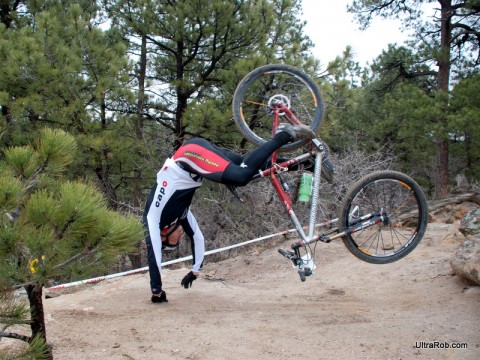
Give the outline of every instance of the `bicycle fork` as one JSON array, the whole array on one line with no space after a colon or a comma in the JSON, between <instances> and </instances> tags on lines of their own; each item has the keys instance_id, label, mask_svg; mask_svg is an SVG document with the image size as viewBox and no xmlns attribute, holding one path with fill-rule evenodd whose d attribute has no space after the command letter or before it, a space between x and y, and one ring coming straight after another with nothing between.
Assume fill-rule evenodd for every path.
<instances>
[{"instance_id":1,"label":"bicycle fork","mask_svg":"<svg viewBox=\"0 0 480 360\"><path fill-rule=\"evenodd\" d=\"M315 155L315 161L312 191L312 196L308 229L308 237L305 232L296 215L293 209L288 185L284 180L281 173L271 174L270 179L274 187L279 195L286 210L300 238L299 242L292 244L292 251L286 251L282 249L278 250L283 256L291 260L298 271L301 281L305 281L307 276L313 275L313 263L312 254L306 252L304 259L300 254L300 248L313 241L320 239L314 235L317 215L317 206L319 198L320 181L321 173L323 145L319 140L315 139L312 141L319 151ZM310 267L306 264L311 262Z\"/></svg>"}]
</instances>

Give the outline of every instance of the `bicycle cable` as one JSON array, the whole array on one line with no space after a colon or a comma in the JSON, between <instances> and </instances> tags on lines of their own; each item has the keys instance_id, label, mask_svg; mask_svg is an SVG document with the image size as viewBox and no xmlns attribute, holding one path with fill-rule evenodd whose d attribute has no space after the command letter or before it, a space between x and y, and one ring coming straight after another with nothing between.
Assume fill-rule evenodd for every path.
<instances>
[{"instance_id":1,"label":"bicycle cable","mask_svg":"<svg viewBox=\"0 0 480 360\"><path fill-rule=\"evenodd\" d=\"M310 261L312 261L313 265L315 262L315 255L317 243L316 241L312 252L312 248L310 244L308 243L304 245L305 249L306 255L310 255L304 260L302 258L302 262L304 265ZM312 271L315 269L309 269Z\"/></svg>"}]
</instances>

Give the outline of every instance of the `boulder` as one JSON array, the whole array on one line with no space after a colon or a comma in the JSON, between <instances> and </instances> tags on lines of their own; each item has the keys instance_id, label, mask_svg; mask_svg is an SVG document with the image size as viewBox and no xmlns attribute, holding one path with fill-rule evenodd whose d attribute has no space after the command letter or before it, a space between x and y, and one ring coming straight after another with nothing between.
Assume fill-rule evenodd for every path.
<instances>
[{"instance_id":1,"label":"boulder","mask_svg":"<svg viewBox=\"0 0 480 360\"><path fill-rule=\"evenodd\" d=\"M462 234L466 236L470 235L479 234L480 232L480 208L478 208L468 212L462 219L460 223L459 230Z\"/></svg>"},{"instance_id":2,"label":"boulder","mask_svg":"<svg viewBox=\"0 0 480 360\"><path fill-rule=\"evenodd\" d=\"M480 285L480 236L478 235L464 241L453 257L450 262L452 268L456 275L458 275L468 279L468 280L472 281L478 285Z\"/></svg>"}]
</instances>

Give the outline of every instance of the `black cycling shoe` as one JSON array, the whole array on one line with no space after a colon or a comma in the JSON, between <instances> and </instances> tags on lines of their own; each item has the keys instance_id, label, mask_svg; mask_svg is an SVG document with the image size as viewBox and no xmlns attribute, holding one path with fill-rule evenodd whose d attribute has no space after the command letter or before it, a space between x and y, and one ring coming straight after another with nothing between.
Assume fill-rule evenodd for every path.
<instances>
[{"instance_id":1,"label":"black cycling shoe","mask_svg":"<svg viewBox=\"0 0 480 360\"><path fill-rule=\"evenodd\" d=\"M305 125L299 125L281 124L277 129L276 133L283 132L287 132L292 138L292 142L294 142L300 140L311 140L315 138L316 138L317 134L309 127Z\"/></svg>"},{"instance_id":2,"label":"black cycling shoe","mask_svg":"<svg viewBox=\"0 0 480 360\"><path fill-rule=\"evenodd\" d=\"M159 294L153 294L151 300L154 303L159 303L168 302L168 301L166 297L166 293L167 292L163 291Z\"/></svg>"}]
</instances>

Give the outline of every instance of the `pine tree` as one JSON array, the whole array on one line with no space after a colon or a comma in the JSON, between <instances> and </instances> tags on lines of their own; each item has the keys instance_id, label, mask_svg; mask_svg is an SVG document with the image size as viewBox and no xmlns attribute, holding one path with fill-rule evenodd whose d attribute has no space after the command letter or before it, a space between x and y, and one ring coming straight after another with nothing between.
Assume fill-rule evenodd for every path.
<instances>
[{"instance_id":1,"label":"pine tree","mask_svg":"<svg viewBox=\"0 0 480 360\"><path fill-rule=\"evenodd\" d=\"M460 159L455 164L455 170L465 175L473 182L480 180L480 120L480 96L480 75L476 74L459 82L452 91L452 95L451 104L452 110L449 114L449 122L452 135L452 152L456 159Z\"/></svg>"},{"instance_id":2,"label":"pine tree","mask_svg":"<svg viewBox=\"0 0 480 360\"><path fill-rule=\"evenodd\" d=\"M439 103L438 107L442 109L435 120L436 126L432 130L436 156L435 167L435 191L436 197L442 197L448 193L449 178L449 151L450 137L448 119L446 112L449 106L449 94L452 74L462 74L465 65L478 70L480 63L480 29L478 25L480 14L480 3L476 0L461 1L457 0L411 0L399 1L381 0L377 1L357 0L349 7L349 11L355 13L363 29L368 26L373 16L400 18L406 28L413 29L416 33L415 38L411 45L415 47L425 64L434 64L439 67L426 72L418 72L408 68L401 58L394 63L399 77L406 78L435 75L434 96ZM423 3L437 3L438 7L437 13L431 20L426 22L421 21Z\"/></svg>"},{"instance_id":3,"label":"pine tree","mask_svg":"<svg viewBox=\"0 0 480 360\"><path fill-rule=\"evenodd\" d=\"M159 132L159 128L150 123L157 123L174 138L173 148L183 143L184 136L205 136L220 143L231 141L239 135L232 128L230 108L232 94L241 77L257 66L270 62L285 62L299 64L308 58L307 51L311 44L301 31L303 24L299 19L300 11L300 0L248 1L201 0L153 1L149 0L135 1L112 0L104 2L112 20L112 27L120 28L125 37L130 40L130 48L136 59L136 79L138 83L138 101L137 112L142 111L143 121L136 121L148 132ZM150 81L144 82L146 72Z\"/></svg>"},{"instance_id":4,"label":"pine tree","mask_svg":"<svg viewBox=\"0 0 480 360\"><path fill-rule=\"evenodd\" d=\"M0 222L2 229L0 233L0 262L1 294L7 294L17 287L24 287L27 293L29 302L31 336L20 338L4 332L0 335L21 339L40 347L40 352L46 352L47 358L51 358L51 349L45 348L46 336L42 297L42 289L53 282L70 280L75 278L103 274L116 259L119 254L131 251L143 235L143 227L137 218L121 215L108 209L104 198L100 192L91 184L68 180L65 176L68 165L72 164L76 157L77 144L71 135L61 130L44 129L35 145L8 148L3 151L4 159L0 163ZM0 312L11 314L0 318L6 326L5 320L14 319L13 323L25 322L25 308L15 305ZM41 339L44 346L37 345Z\"/></svg>"}]
</instances>

